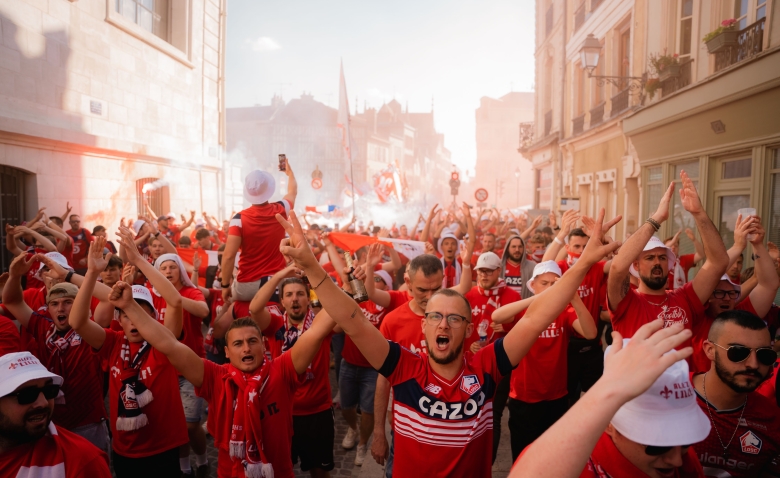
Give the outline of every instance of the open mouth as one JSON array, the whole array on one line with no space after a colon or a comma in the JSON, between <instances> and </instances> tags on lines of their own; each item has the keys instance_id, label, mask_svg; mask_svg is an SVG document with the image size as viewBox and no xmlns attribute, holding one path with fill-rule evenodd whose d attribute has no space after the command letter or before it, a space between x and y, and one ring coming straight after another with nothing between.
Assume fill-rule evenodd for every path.
<instances>
[{"instance_id":1,"label":"open mouth","mask_svg":"<svg viewBox=\"0 0 780 478\"><path fill-rule=\"evenodd\" d=\"M131 335L136 335L138 334L138 330L135 328L134 328L130 330Z\"/></svg>"},{"instance_id":2,"label":"open mouth","mask_svg":"<svg viewBox=\"0 0 780 478\"><path fill-rule=\"evenodd\" d=\"M254 360L254 356L252 355L247 355L243 357L241 359L243 363L252 363Z\"/></svg>"},{"instance_id":3,"label":"open mouth","mask_svg":"<svg viewBox=\"0 0 780 478\"><path fill-rule=\"evenodd\" d=\"M675 473L673 468L655 468L655 469L657 473L660 477L671 477L675 476Z\"/></svg>"},{"instance_id":4,"label":"open mouth","mask_svg":"<svg viewBox=\"0 0 780 478\"><path fill-rule=\"evenodd\" d=\"M444 335L438 335L436 338L436 346L438 350L445 350L448 346L450 342L450 340L448 336Z\"/></svg>"},{"instance_id":5,"label":"open mouth","mask_svg":"<svg viewBox=\"0 0 780 478\"><path fill-rule=\"evenodd\" d=\"M35 412L26 416L26 421L34 425L42 423L47 421L49 417L49 413L46 411L38 411L40 412Z\"/></svg>"},{"instance_id":6,"label":"open mouth","mask_svg":"<svg viewBox=\"0 0 780 478\"><path fill-rule=\"evenodd\" d=\"M66 315L57 315L56 318L57 324L60 325L66 325L68 321L68 319Z\"/></svg>"}]
</instances>

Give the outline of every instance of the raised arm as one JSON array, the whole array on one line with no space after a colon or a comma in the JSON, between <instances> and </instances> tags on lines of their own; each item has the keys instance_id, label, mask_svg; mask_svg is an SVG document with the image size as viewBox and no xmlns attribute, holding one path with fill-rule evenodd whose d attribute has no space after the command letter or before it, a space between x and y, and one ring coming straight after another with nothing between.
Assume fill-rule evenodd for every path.
<instances>
[{"instance_id":1,"label":"raised arm","mask_svg":"<svg viewBox=\"0 0 780 478\"><path fill-rule=\"evenodd\" d=\"M273 275L257 292L250 303L249 308L250 315L257 324L261 331L266 329L269 325L271 320L271 316L266 306L271 297L273 296L279 284L285 278L297 275L298 270L294 265L290 265Z\"/></svg>"},{"instance_id":2,"label":"raised arm","mask_svg":"<svg viewBox=\"0 0 780 478\"><path fill-rule=\"evenodd\" d=\"M60 217L63 223L67 222L68 218L72 211L72 207L70 206L69 201L66 204L66 209L65 213L61 216Z\"/></svg>"},{"instance_id":3,"label":"raised arm","mask_svg":"<svg viewBox=\"0 0 780 478\"><path fill-rule=\"evenodd\" d=\"M562 216L561 223L562 225L555 239L548 246L543 257L542 261L557 260L558 254L564 247L566 238L573 226L579 218L578 211L571 209L564 212Z\"/></svg>"},{"instance_id":4,"label":"raised arm","mask_svg":"<svg viewBox=\"0 0 780 478\"><path fill-rule=\"evenodd\" d=\"M316 260L306 240L300 224L294 212L290 212L290 223L278 214L276 218L283 225L290 238L284 240L280 248L283 254L293 259L299 268L303 269L317 293L323 307L344 330L349 336L370 364L377 369L383 364L389 352L389 344L378 330L366 319L357 303L350 297L342 292L337 285L330 280L327 274Z\"/></svg>"},{"instance_id":5,"label":"raised arm","mask_svg":"<svg viewBox=\"0 0 780 478\"><path fill-rule=\"evenodd\" d=\"M420 241L426 242L429 238L430 230L433 219L437 215L440 210L437 209L439 205L436 203L430 211L423 230L420 237Z\"/></svg>"},{"instance_id":6,"label":"raised arm","mask_svg":"<svg viewBox=\"0 0 780 478\"><path fill-rule=\"evenodd\" d=\"M528 239L541 223L544 216L540 215L535 217L528 228L521 232L520 235L524 242Z\"/></svg>"},{"instance_id":7,"label":"raised arm","mask_svg":"<svg viewBox=\"0 0 780 478\"><path fill-rule=\"evenodd\" d=\"M464 295L472 289L472 269L471 262L473 255L474 241L469 240L465 246L461 246L461 252L460 256L461 260L461 276L458 284L449 288L456 291L462 295Z\"/></svg>"},{"instance_id":8,"label":"raised arm","mask_svg":"<svg viewBox=\"0 0 780 478\"><path fill-rule=\"evenodd\" d=\"M227 331L234 320L233 314L234 306L232 302L227 302L223 308L223 313L212 322L213 332L213 337L216 339L222 339L226 336Z\"/></svg>"},{"instance_id":9,"label":"raised arm","mask_svg":"<svg viewBox=\"0 0 780 478\"><path fill-rule=\"evenodd\" d=\"M183 222L183 224L178 229L183 230L192 225L195 219L196 212L194 211L190 211L190 218Z\"/></svg>"},{"instance_id":10,"label":"raised arm","mask_svg":"<svg viewBox=\"0 0 780 478\"><path fill-rule=\"evenodd\" d=\"M524 357L537 338L558 316L570 302L591 266L619 247L619 243L603 244L603 238L602 225L604 217L604 209L602 209L597 220L597 226L580 258L557 282L554 287L549 288L539 295L537 300L532 303L524 316L504 338L504 346L510 362L514 366ZM608 229L620 220L616 218L603 226Z\"/></svg>"},{"instance_id":11,"label":"raised arm","mask_svg":"<svg viewBox=\"0 0 780 478\"><path fill-rule=\"evenodd\" d=\"M534 300L536 296L533 295L525 299L507 304L500 307L493 312L491 318L494 323L504 324L512 322L517 315L528 308Z\"/></svg>"},{"instance_id":12,"label":"raised arm","mask_svg":"<svg viewBox=\"0 0 780 478\"><path fill-rule=\"evenodd\" d=\"M757 221L754 234L754 238L751 242L753 249L753 254L755 266L754 275L757 280L757 284L751 292L749 296L753 307L759 317L763 317L768 313L780 285L780 280L774 267L774 263L763 243L765 235L765 231L760 222L760 218L756 218Z\"/></svg>"},{"instance_id":13,"label":"raised arm","mask_svg":"<svg viewBox=\"0 0 780 478\"><path fill-rule=\"evenodd\" d=\"M615 309L629 291L629 267L639 256L647 243L656 231L648 220L637 229L626 241L620 249L620 253L614 257L609 273L607 284L607 293L610 308ZM660 202L656 212L649 217L658 224L663 223L669 216L669 206L674 190L674 183L670 183Z\"/></svg>"},{"instance_id":14,"label":"raised arm","mask_svg":"<svg viewBox=\"0 0 780 478\"><path fill-rule=\"evenodd\" d=\"M77 273L70 274L71 271L65 269L52 259L43 254L38 254L34 257L46 266L50 270L42 273L47 277L61 281L65 281L70 273L69 282L80 288L85 278ZM102 302L107 302L110 292L110 288L99 281L95 286L91 295L95 297ZM102 248L100 252L102 255Z\"/></svg>"},{"instance_id":15,"label":"raised arm","mask_svg":"<svg viewBox=\"0 0 780 478\"><path fill-rule=\"evenodd\" d=\"M693 289L701 302L706 303L728 266L728 257L720 234L708 216L701 203L694 184L684 170L680 174L682 181L682 188L680 192L681 204L694 218L698 231L701 236L706 258L705 262L692 281Z\"/></svg>"},{"instance_id":16,"label":"raised arm","mask_svg":"<svg viewBox=\"0 0 780 478\"><path fill-rule=\"evenodd\" d=\"M397 251L393 247L385 246L383 247L387 252L391 260L391 261L382 264L382 270L392 274L399 270L402 266L401 258Z\"/></svg>"},{"instance_id":17,"label":"raised arm","mask_svg":"<svg viewBox=\"0 0 780 478\"><path fill-rule=\"evenodd\" d=\"M578 334L587 339L594 339L598 333L595 321L590 312L581 299L578 292L575 293L571 301L571 304L575 311L578 318L574 322L572 326Z\"/></svg>"},{"instance_id":18,"label":"raised arm","mask_svg":"<svg viewBox=\"0 0 780 478\"><path fill-rule=\"evenodd\" d=\"M9 275L2 292L2 303L9 311L20 323L22 327L26 328L33 311L23 300L23 293L21 285L21 278L27 274L35 262L35 256L29 256L26 254L20 254L14 258L9 267Z\"/></svg>"},{"instance_id":19,"label":"raised arm","mask_svg":"<svg viewBox=\"0 0 780 478\"><path fill-rule=\"evenodd\" d=\"M694 264L698 264L702 260L706 258L704 248L702 244L695 236L693 232L690 228L686 228L685 233L694 246L695 251L694 258Z\"/></svg>"},{"instance_id":20,"label":"raised arm","mask_svg":"<svg viewBox=\"0 0 780 478\"><path fill-rule=\"evenodd\" d=\"M160 216L149 206L148 201L144 198L143 202L146 210L149 215L152 219L156 219Z\"/></svg>"},{"instance_id":21,"label":"raised arm","mask_svg":"<svg viewBox=\"0 0 780 478\"><path fill-rule=\"evenodd\" d=\"M325 310L321 310L315 317L311 326L305 334L301 334L295 344L290 350L291 358L294 368L298 374L303 374L316 355L319 351L323 340L332 332L336 324L330 316Z\"/></svg>"},{"instance_id":22,"label":"raised arm","mask_svg":"<svg viewBox=\"0 0 780 478\"><path fill-rule=\"evenodd\" d=\"M369 248L365 266L366 279L364 283L369 299L377 305L383 307L388 307L391 302L391 295L386 291L377 289L374 282L374 269L381 260L383 246L379 243L374 243Z\"/></svg>"},{"instance_id":23,"label":"raised arm","mask_svg":"<svg viewBox=\"0 0 780 478\"><path fill-rule=\"evenodd\" d=\"M235 264L235 260L238 252L242 244L242 237L235 235L229 235L225 247L222 257L221 283L223 300L227 301L231 294L231 286Z\"/></svg>"},{"instance_id":24,"label":"raised arm","mask_svg":"<svg viewBox=\"0 0 780 478\"><path fill-rule=\"evenodd\" d=\"M747 235L755 232L755 227L756 217L751 216L743 219L741 213L737 217L733 236L734 244L727 251L728 260L729 260L727 268L731 267L742 255L747 245Z\"/></svg>"},{"instance_id":25,"label":"raised arm","mask_svg":"<svg viewBox=\"0 0 780 478\"><path fill-rule=\"evenodd\" d=\"M16 236L14 227L7 224L5 226L6 237L5 244L7 250L15 257L20 255L24 252L23 247L20 247L20 244Z\"/></svg>"},{"instance_id":26,"label":"raised arm","mask_svg":"<svg viewBox=\"0 0 780 478\"><path fill-rule=\"evenodd\" d=\"M605 358L604 373L594 386L560 419L535 441L513 466L510 478L547 476L564 477L576 477L581 475L594 447L614 415L623 404L643 393L654 383L669 366L691 355L692 351L690 347L680 350L673 349L690 338L691 332L678 324L664 329L660 319L640 327L625 348L620 333L613 332L614 342Z\"/></svg>"},{"instance_id":27,"label":"raised arm","mask_svg":"<svg viewBox=\"0 0 780 478\"><path fill-rule=\"evenodd\" d=\"M156 349L165 355L177 371L196 387L202 386L203 381L204 367L203 360L196 355L188 346L178 341L171 331L145 312L143 308L133 300L131 286L125 282L119 281L114 286L110 297L112 303L126 314L143 338ZM177 313L181 313L180 306Z\"/></svg>"},{"instance_id":28,"label":"raised arm","mask_svg":"<svg viewBox=\"0 0 780 478\"><path fill-rule=\"evenodd\" d=\"M112 254L108 254L104 259L102 252L106 242L104 238L98 237L94 242L90 243L87 256L88 269L72 306L68 319L70 325L93 349L100 350L105 342L106 334L104 327L93 321L89 320L91 299L96 283L101 271L105 269Z\"/></svg>"},{"instance_id":29,"label":"raised arm","mask_svg":"<svg viewBox=\"0 0 780 478\"><path fill-rule=\"evenodd\" d=\"M287 158L285 161L286 165L286 173L288 180L288 191L284 198L289 204L291 209L294 208L298 190L298 186L296 178Z\"/></svg>"},{"instance_id":30,"label":"raised arm","mask_svg":"<svg viewBox=\"0 0 780 478\"><path fill-rule=\"evenodd\" d=\"M17 226L14 230L18 233L25 233L33 236L41 245L45 249L49 252L53 252L57 250L56 246L47 238L42 235L38 232L25 226Z\"/></svg>"}]
</instances>

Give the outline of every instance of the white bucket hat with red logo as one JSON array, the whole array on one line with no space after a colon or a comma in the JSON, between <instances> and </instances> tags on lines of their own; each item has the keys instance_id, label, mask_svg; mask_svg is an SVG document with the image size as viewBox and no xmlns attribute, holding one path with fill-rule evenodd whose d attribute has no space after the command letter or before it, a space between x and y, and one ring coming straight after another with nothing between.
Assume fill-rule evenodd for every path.
<instances>
[{"instance_id":1,"label":"white bucket hat with red logo","mask_svg":"<svg viewBox=\"0 0 780 478\"><path fill-rule=\"evenodd\" d=\"M559 277L561 277L562 273L560 268L556 262L552 260L544 261L538 264L534 268L533 273L531 279L528 281L527 286L530 291L535 294L535 292L533 288L533 284L537 276L546 273L550 272L555 274Z\"/></svg>"},{"instance_id":2,"label":"white bucket hat with red logo","mask_svg":"<svg viewBox=\"0 0 780 478\"><path fill-rule=\"evenodd\" d=\"M34 356L28 352L20 352L16 353L9 353L0 357L0 398L14 392L21 385L29 381L44 378L51 378L54 384L59 385L63 384L63 377L52 373Z\"/></svg>"},{"instance_id":3,"label":"white bucket hat with red logo","mask_svg":"<svg viewBox=\"0 0 780 478\"><path fill-rule=\"evenodd\" d=\"M671 248L667 247L657 236L652 236L642 250L644 252L658 248L662 248L666 249L668 267L667 271L673 271L675 260L676 262L676 255L672 252ZM639 278L638 272L632 263L629 268L629 271L634 277Z\"/></svg>"},{"instance_id":4,"label":"white bucket hat with red logo","mask_svg":"<svg viewBox=\"0 0 780 478\"><path fill-rule=\"evenodd\" d=\"M710 420L697 404L695 390L689 378L689 369L686 360L681 360L668 367L664 372L647 391L622 406L612 418L611 423L618 432L630 440L640 444L663 447L668 446L684 446L699 443L708 437L711 427ZM624 347L631 339L623 339ZM608 346L605 355L610 351Z\"/></svg>"}]
</instances>

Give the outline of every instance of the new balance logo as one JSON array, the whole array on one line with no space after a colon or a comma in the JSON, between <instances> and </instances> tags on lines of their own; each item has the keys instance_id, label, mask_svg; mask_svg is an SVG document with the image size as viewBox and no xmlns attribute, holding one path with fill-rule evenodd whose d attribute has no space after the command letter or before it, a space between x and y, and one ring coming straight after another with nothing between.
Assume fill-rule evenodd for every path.
<instances>
[{"instance_id":1,"label":"new balance logo","mask_svg":"<svg viewBox=\"0 0 780 478\"><path fill-rule=\"evenodd\" d=\"M430 383L423 389L435 395L439 394L441 391L441 387L435 385L431 383Z\"/></svg>"}]
</instances>

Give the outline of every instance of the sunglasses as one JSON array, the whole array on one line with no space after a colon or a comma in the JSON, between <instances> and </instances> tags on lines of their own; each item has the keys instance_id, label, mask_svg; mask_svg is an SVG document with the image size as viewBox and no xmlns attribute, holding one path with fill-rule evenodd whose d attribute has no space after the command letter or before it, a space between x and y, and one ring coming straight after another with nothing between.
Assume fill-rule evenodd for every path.
<instances>
[{"instance_id":1,"label":"sunglasses","mask_svg":"<svg viewBox=\"0 0 780 478\"><path fill-rule=\"evenodd\" d=\"M374 277L374 282L379 283L384 282L384 281L381 277L377 276Z\"/></svg>"},{"instance_id":2,"label":"sunglasses","mask_svg":"<svg viewBox=\"0 0 780 478\"><path fill-rule=\"evenodd\" d=\"M60 389L60 385L52 384L48 384L41 388L33 386L21 389L7 395L8 396L16 396L19 405L28 405L34 403L42 392L46 400L52 400L58 396Z\"/></svg>"},{"instance_id":3,"label":"sunglasses","mask_svg":"<svg viewBox=\"0 0 780 478\"><path fill-rule=\"evenodd\" d=\"M736 290L715 290L712 292L712 296L717 299L722 299L727 296L731 299L735 300L740 296L740 292Z\"/></svg>"},{"instance_id":4,"label":"sunglasses","mask_svg":"<svg viewBox=\"0 0 780 478\"><path fill-rule=\"evenodd\" d=\"M770 347L751 348L740 345L733 345L728 347L724 347L716 343L710 342L718 347L727 351L727 357L731 362L740 363L746 360L750 356L751 351L755 350L757 360L762 364L768 366L773 364L777 359L777 353Z\"/></svg>"},{"instance_id":5,"label":"sunglasses","mask_svg":"<svg viewBox=\"0 0 780 478\"><path fill-rule=\"evenodd\" d=\"M659 456L667 453L675 447L671 446L645 446L645 453L650 456ZM683 452L692 445L682 445Z\"/></svg>"}]
</instances>

